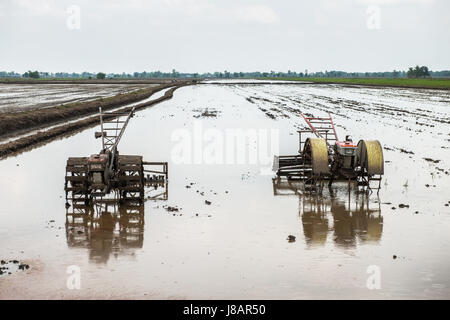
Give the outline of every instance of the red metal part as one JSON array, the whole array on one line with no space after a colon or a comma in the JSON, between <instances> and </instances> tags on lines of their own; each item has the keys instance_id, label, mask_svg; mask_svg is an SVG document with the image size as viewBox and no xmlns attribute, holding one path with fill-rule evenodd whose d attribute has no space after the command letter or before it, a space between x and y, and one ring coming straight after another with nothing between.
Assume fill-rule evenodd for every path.
<instances>
[{"instance_id":1,"label":"red metal part","mask_svg":"<svg viewBox=\"0 0 450 320\"><path fill-rule=\"evenodd\" d=\"M329 117L332 127L333 131L337 141L339 140L335 129L334 123L330 114L331 113L328 113Z\"/></svg>"},{"instance_id":2,"label":"red metal part","mask_svg":"<svg viewBox=\"0 0 450 320\"><path fill-rule=\"evenodd\" d=\"M358 146L356 145L355 145L351 142L347 141L341 142L342 141L337 141L336 144L337 145L341 146L339 147L347 148L352 147L350 148L355 148Z\"/></svg>"},{"instance_id":3,"label":"red metal part","mask_svg":"<svg viewBox=\"0 0 450 320\"><path fill-rule=\"evenodd\" d=\"M105 162L107 158L107 155L105 154L94 154L96 155L91 155L88 160L88 162Z\"/></svg>"},{"instance_id":4,"label":"red metal part","mask_svg":"<svg viewBox=\"0 0 450 320\"><path fill-rule=\"evenodd\" d=\"M305 117L302 112L299 112L313 133L319 138L325 139L328 145L331 146L331 144L329 140L333 140L337 141L339 140L335 129L334 123L329 112L328 114L329 118L313 117ZM316 127L314 124L320 125L320 127ZM334 138L328 138L328 136L334 136ZM332 133L327 133L332 129Z\"/></svg>"}]
</instances>

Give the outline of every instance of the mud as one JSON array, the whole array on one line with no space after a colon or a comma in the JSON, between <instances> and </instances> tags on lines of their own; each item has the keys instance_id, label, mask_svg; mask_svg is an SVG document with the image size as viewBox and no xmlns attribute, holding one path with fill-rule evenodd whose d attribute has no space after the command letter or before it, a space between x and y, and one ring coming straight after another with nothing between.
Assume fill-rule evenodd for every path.
<instances>
[{"instance_id":1,"label":"mud","mask_svg":"<svg viewBox=\"0 0 450 320\"><path fill-rule=\"evenodd\" d=\"M439 121L449 121L448 94L432 90L353 88L330 85L317 86L265 85L207 85L181 87L172 98L136 113L119 146L121 154L140 154L148 161L169 161L169 181L167 197L157 200L148 199L142 209L132 214L114 213L81 217L74 223L67 214L63 190L65 167L67 157L88 155L100 151L99 142L92 138L97 128L89 128L21 154L0 161L0 177L3 181L0 196L0 257L5 260L25 261L31 268L0 278L0 298L91 299L99 298L174 299L300 299L304 298L379 299L434 299L450 297L450 238L449 175L444 173L450 169L448 149L448 125ZM294 184L283 184L261 170L263 163L213 163L176 161L174 133L185 129L193 136L196 126L225 133L229 129L279 130L279 154L293 154L298 151L297 128L304 126L298 111L319 116L332 112L339 136L351 134L354 139L379 139L384 147L385 172L379 196L360 193L355 186L337 182L320 197L305 194ZM67 289L67 268L74 265L81 269L81 289ZM367 282L373 268L380 268L381 289L368 289ZM220 116L196 118L197 110L212 108L220 112ZM280 110L290 118L271 111L275 119L269 117L259 108ZM247 148L255 145L254 139L248 139ZM436 164L425 159L441 160ZM169 206L180 211L168 211Z\"/></svg>"},{"instance_id":2,"label":"mud","mask_svg":"<svg viewBox=\"0 0 450 320\"><path fill-rule=\"evenodd\" d=\"M29 265L25 263L21 263L20 261L16 260L11 260L7 261L5 260L1 260L0 263L0 277L5 276L7 276L13 274L14 272L23 271L30 269Z\"/></svg>"},{"instance_id":3,"label":"mud","mask_svg":"<svg viewBox=\"0 0 450 320\"><path fill-rule=\"evenodd\" d=\"M126 94L138 90L158 86L158 84L61 84L56 84L38 83L25 85L19 84L0 84L0 113L14 113L28 111L56 106L66 104L78 102L83 102L102 98L106 98L121 94Z\"/></svg>"},{"instance_id":4,"label":"mud","mask_svg":"<svg viewBox=\"0 0 450 320\"><path fill-rule=\"evenodd\" d=\"M284 85L288 84L293 85L307 85L322 86L337 85L342 88L385 88L404 89L435 90L448 91L448 88L444 88L437 86L432 86L398 85L374 84L363 83L365 84L360 84L356 83L352 84L347 84L339 82L333 81L319 81L321 82L308 81L306 78L304 81L286 80L266 80L262 79L258 80L250 79L231 79L227 80L207 80L202 82L208 84L222 85L226 86L231 84L244 86L245 85L249 86L256 85Z\"/></svg>"},{"instance_id":5,"label":"mud","mask_svg":"<svg viewBox=\"0 0 450 320\"><path fill-rule=\"evenodd\" d=\"M151 79L68 79L64 80L60 79L30 79L16 78L18 79L10 78L8 79L0 78L0 84L31 84L35 85L56 84L87 84L102 85L106 84L110 85L115 84L115 85L120 84L134 85L145 84L160 84L172 82L177 81L177 78Z\"/></svg>"},{"instance_id":6,"label":"mud","mask_svg":"<svg viewBox=\"0 0 450 320\"><path fill-rule=\"evenodd\" d=\"M36 109L31 111L16 113L0 113L0 136L5 135L10 135L18 131L26 129L29 130L35 128L84 116L98 112L99 107L106 111L110 109L118 107L125 104L139 101L147 98L159 90L173 86L173 84L165 84L144 89L125 94L120 94L113 97L97 99L98 100L63 105L41 109Z\"/></svg>"},{"instance_id":7,"label":"mud","mask_svg":"<svg viewBox=\"0 0 450 320\"><path fill-rule=\"evenodd\" d=\"M34 147L40 146L53 140L54 139L70 135L77 131L84 128L91 127L99 123L99 116L95 116L72 123L71 124L58 126L51 129L28 136L23 137L4 144L0 144L0 159L10 155L19 153ZM187 84L179 85L168 90L163 96L148 102L139 104L133 107L124 108L115 111L121 113L128 113L134 108L137 110L143 109L173 97L173 92L180 87ZM104 118L106 120L115 118L115 115L105 115ZM112 106L105 109L107 110L112 108Z\"/></svg>"},{"instance_id":8,"label":"mud","mask_svg":"<svg viewBox=\"0 0 450 320\"><path fill-rule=\"evenodd\" d=\"M204 109L197 109L193 111L197 113L197 114L192 116L195 118L213 117L217 117L220 113L220 112L214 109L206 108Z\"/></svg>"}]
</instances>

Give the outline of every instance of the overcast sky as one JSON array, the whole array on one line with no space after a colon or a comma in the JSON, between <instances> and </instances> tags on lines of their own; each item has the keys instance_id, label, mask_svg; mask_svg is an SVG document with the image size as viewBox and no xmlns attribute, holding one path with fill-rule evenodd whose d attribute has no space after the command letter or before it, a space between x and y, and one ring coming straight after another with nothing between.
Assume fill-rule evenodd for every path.
<instances>
[{"instance_id":1,"label":"overcast sky","mask_svg":"<svg viewBox=\"0 0 450 320\"><path fill-rule=\"evenodd\" d=\"M80 72L84 71L99 72L170 71L174 68L181 72L231 71L305 71L343 70L348 71L387 71L402 69L418 64L428 66L433 70L450 69L450 0L319 0L311 1L289 0L120 0L0 0L0 70L22 72L29 70Z\"/></svg>"}]
</instances>

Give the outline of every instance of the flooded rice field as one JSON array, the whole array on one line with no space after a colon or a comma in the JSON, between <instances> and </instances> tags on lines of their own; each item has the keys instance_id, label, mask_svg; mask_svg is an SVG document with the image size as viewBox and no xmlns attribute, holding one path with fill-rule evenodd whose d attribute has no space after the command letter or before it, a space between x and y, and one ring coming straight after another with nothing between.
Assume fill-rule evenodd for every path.
<instances>
[{"instance_id":1,"label":"flooded rice field","mask_svg":"<svg viewBox=\"0 0 450 320\"><path fill-rule=\"evenodd\" d=\"M342 298L349 299L450 298L450 144L450 95L448 91L407 89L352 87L336 85L204 84L179 88L172 99L137 113L130 123L119 145L120 153L142 155L146 161L169 161L168 191L157 200L147 200L144 206L129 216L124 208L117 208L119 214L105 214L75 222L65 215L73 209L66 206L64 187L65 166L68 157L79 157L97 153L101 147L93 135L98 128L89 129L22 154L0 161L0 258L4 269L0 275L0 298L44 298L225 299L275 299ZM385 172L380 192L365 196L352 184L349 193L347 183L337 182L321 196L305 194L293 185L278 183L271 169L272 154L295 154L298 150L298 129L305 125L298 111L317 116L332 115L340 138L349 133L354 139L378 139L384 147ZM233 140L233 133L248 132L241 151L255 156L242 157ZM79 270L79 288L71 287L69 281L73 270ZM373 286L374 273L378 282Z\"/></svg>"},{"instance_id":2,"label":"flooded rice field","mask_svg":"<svg viewBox=\"0 0 450 320\"><path fill-rule=\"evenodd\" d=\"M18 112L28 110L50 107L62 104L85 101L113 96L121 93L125 93L139 89L146 88L153 86L152 84L147 84L143 85L137 84L30 84L26 85L22 84L2 84L0 87L0 112Z\"/></svg>"}]
</instances>

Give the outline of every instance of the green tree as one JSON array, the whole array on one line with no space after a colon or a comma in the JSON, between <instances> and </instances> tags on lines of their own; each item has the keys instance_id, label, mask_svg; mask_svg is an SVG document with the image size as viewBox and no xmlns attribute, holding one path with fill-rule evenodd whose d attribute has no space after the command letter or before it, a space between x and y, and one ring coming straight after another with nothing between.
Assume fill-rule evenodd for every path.
<instances>
[{"instance_id":1,"label":"green tree","mask_svg":"<svg viewBox=\"0 0 450 320\"><path fill-rule=\"evenodd\" d=\"M407 77L409 78L413 78L415 77L414 70L412 67L409 67L407 73Z\"/></svg>"},{"instance_id":2,"label":"green tree","mask_svg":"<svg viewBox=\"0 0 450 320\"><path fill-rule=\"evenodd\" d=\"M96 76L97 78L98 79L105 79L106 75L105 73L99 72L99 74L98 72Z\"/></svg>"},{"instance_id":3,"label":"green tree","mask_svg":"<svg viewBox=\"0 0 450 320\"><path fill-rule=\"evenodd\" d=\"M38 71L33 71L35 72L30 71L23 73L23 77L32 78L36 78L36 79L40 77L40 75Z\"/></svg>"},{"instance_id":4,"label":"green tree","mask_svg":"<svg viewBox=\"0 0 450 320\"><path fill-rule=\"evenodd\" d=\"M430 75L428 67L425 66L419 67L417 64L415 68L410 67L407 72L407 77L410 78L422 78L429 77Z\"/></svg>"},{"instance_id":5,"label":"green tree","mask_svg":"<svg viewBox=\"0 0 450 320\"><path fill-rule=\"evenodd\" d=\"M423 66L421 67L420 68L420 77L429 77L430 75L428 68L429 67Z\"/></svg>"}]
</instances>

